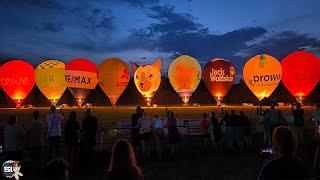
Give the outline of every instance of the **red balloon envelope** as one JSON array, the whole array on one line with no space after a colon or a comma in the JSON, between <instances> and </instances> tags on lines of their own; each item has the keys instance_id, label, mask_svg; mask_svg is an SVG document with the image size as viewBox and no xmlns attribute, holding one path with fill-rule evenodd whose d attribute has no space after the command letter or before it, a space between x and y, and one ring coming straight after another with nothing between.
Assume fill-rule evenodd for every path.
<instances>
[{"instance_id":1,"label":"red balloon envelope","mask_svg":"<svg viewBox=\"0 0 320 180\"><path fill-rule=\"evenodd\" d=\"M207 63L204 68L203 73L203 79L206 86L211 94L216 100L218 104L219 105L223 97L227 94L235 80L235 69L232 63L224 59L219 58L215 58Z\"/></svg>"},{"instance_id":2,"label":"red balloon envelope","mask_svg":"<svg viewBox=\"0 0 320 180\"><path fill-rule=\"evenodd\" d=\"M282 69L282 81L285 86L296 99L301 103L304 98L309 95L309 94L317 84L319 80L319 75L320 63L316 56L306 51L295 51L284 58L281 63Z\"/></svg>"},{"instance_id":3,"label":"red balloon envelope","mask_svg":"<svg viewBox=\"0 0 320 180\"><path fill-rule=\"evenodd\" d=\"M34 75L35 71L32 65L22 60L12 60L2 65L0 71L0 84L2 88L6 93L9 97L15 101L17 107L21 107L20 106L22 102L26 97L32 89L35 83L35 79Z\"/></svg>"},{"instance_id":4,"label":"red balloon envelope","mask_svg":"<svg viewBox=\"0 0 320 180\"><path fill-rule=\"evenodd\" d=\"M71 60L65 67L65 76L69 90L73 95L77 101L78 105L81 106L81 105L84 100L88 95L90 91L90 90L95 88L98 82L97 79L97 73L98 71L96 65L90 61L86 59L82 58L78 58Z\"/></svg>"}]
</instances>

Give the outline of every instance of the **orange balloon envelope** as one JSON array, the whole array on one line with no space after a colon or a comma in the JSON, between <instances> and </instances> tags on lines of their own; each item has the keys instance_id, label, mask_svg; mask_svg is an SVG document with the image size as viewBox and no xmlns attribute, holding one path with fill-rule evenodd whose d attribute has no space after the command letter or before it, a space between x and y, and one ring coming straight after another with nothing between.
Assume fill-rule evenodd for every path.
<instances>
[{"instance_id":1,"label":"orange balloon envelope","mask_svg":"<svg viewBox=\"0 0 320 180\"><path fill-rule=\"evenodd\" d=\"M134 72L134 81L136 86L138 90L146 100L148 106L150 106L152 98L159 87L160 85L161 79L161 75L160 71L161 67L161 61L162 60L158 59L152 64L148 64L140 66L134 63L131 63L131 66Z\"/></svg>"},{"instance_id":2,"label":"orange balloon envelope","mask_svg":"<svg viewBox=\"0 0 320 180\"><path fill-rule=\"evenodd\" d=\"M198 86L200 82L201 78L201 67L198 61L192 57L185 55L183 55L173 60L169 67L168 72L168 77L171 84L174 89L179 95L182 99L185 104L187 104L190 98Z\"/></svg>"},{"instance_id":3,"label":"orange balloon envelope","mask_svg":"<svg viewBox=\"0 0 320 180\"><path fill-rule=\"evenodd\" d=\"M97 75L97 70L98 72L96 65L89 60L87 59L81 58L77 58L68 62L68 63L65 67L65 77L67 84L68 88L72 94L75 98L79 106L81 106L81 105L90 92L90 90L95 88L98 82Z\"/></svg>"},{"instance_id":4,"label":"orange balloon envelope","mask_svg":"<svg viewBox=\"0 0 320 180\"><path fill-rule=\"evenodd\" d=\"M35 77L36 83L41 92L42 92L53 105L57 105L56 104L64 92L67 87L67 84L65 78L65 65L63 62L56 60L48 60L44 62L37 66L35 73Z\"/></svg>"},{"instance_id":5,"label":"orange balloon envelope","mask_svg":"<svg viewBox=\"0 0 320 180\"><path fill-rule=\"evenodd\" d=\"M118 99L126 88L130 80L130 72L128 67L126 63L119 59L115 58L108 58L110 59L103 60L99 65L99 85L110 100L113 106L115 106Z\"/></svg>"},{"instance_id":6,"label":"orange balloon envelope","mask_svg":"<svg viewBox=\"0 0 320 180\"><path fill-rule=\"evenodd\" d=\"M22 60L12 60L2 65L0 69L0 84L2 88L5 92L11 99L15 101L16 105L16 107L20 107L22 102L26 97L32 89L35 83L34 75L35 71L32 65Z\"/></svg>"},{"instance_id":7,"label":"orange balloon envelope","mask_svg":"<svg viewBox=\"0 0 320 180\"><path fill-rule=\"evenodd\" d=\"M244 66L243 73L243 77L245 82L248 87L253 93L260 101L265 97L269 97L276 88L280 82L281 81L282 73L281 65L279 61L273 57L267 54L263 54L261 55L257 55L248 60Z\"/></svg>"},{"instance_id":8,"label":"orange balloon envelope","mask_svg":"<svg viewBox=\"0 0 320 180\"><path fill-rule=\"evenodd\" d=\"M282 81L285 86L296 99L301 103L304 98L309 95L309 94L314 88L317 84L319 80L319 75L320 65L319 61L316 56L306 51L295 51L284 58L281 63L283 75L282 76Z\"/></svg>"},{"instance_id":9,"label":"orange balloon envelope","mask_svg":"<svg viewBox=\"0 0 320 180\"><path fill-rule=\"evenodd\" d=\"M211 95L216 99L218 106L225 95L226 95L232 86L235 80L235 68L232 63L227 60L220 58L214 58L214 59L208 62L205 66L203 72L203 79L205 84Z\"/></svg>"}]
</instances>

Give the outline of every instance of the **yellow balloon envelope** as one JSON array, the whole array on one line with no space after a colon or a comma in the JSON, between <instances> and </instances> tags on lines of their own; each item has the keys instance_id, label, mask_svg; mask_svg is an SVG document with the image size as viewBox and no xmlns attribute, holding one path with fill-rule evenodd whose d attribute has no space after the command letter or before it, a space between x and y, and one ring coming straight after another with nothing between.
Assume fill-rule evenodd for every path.
<instances>
[{"instance_id":1,"label":"yellow balloon envelope","mask_svg":"<svg viewBox=\"0 0 320 180\"><path fill-rule=\"evenodd\" d=\"M110 100L113 106L115 105L118 99L126 88L130 80L130 72L128 67L126 63L119 59L115 58L111 58L103 61L99 64L99 76L98 74L99 80L99 85Z\"/></svg>"},{"instance_id":2,"label":"yellow balloon envelope","mask_svg":"<svg viewBox=\"0 0 320 180\"><path fill-rule=\"evenodd\" d=\"M179 95L182 99L185 104L188 103L189 99L192 95L200 83L202 71L201 72L201 67L198 61L192 57L191 57L187 55L183 55L173 60L169 67L168 72L169 81L174 89Z\"/></svg>"},{"instance_id":3,"label":"yellow balloon envelope","mask_svg":"<svg viewBox=\"0 0 320 180\"><path fill-rule=\"evenodd\" d=\"M279 61L270 55L264 54L260 55L257 55L252 58L246 62L244 66L243 73L243 77L245 82L248 87L253 93L260 101L265 97L269 97L276 88L280 82L281 81L282 73L281 65Z\"/></svg>"},{"instance_id":4,"label":"yellow balloon envelope","mask_svg":"<svg viewBox=\"0 0 320 180\"><path fill-rule=\"evenodd\" d=\"M38 65L35 72L35 76L36 84L40 90L50 101L53 105L55 105L62 95L67 87L67 84L65 78L65 65L63 62L56 60L48 60Z\"/></svg>"},{"instance_id":5,"label":"yellow balloon envelope","mask_svg":"<svg viewBox=\"0 0 320 180\"><path fill-rule=\"evenodd\" d=\"M162 60L158 59L152 64L148 64L140 66L134 63L131 63L131 66L134 72L134 81L136 86L138 90L146 100L148 106L150 106L150 105L152 98L159 87L161 82L161 75L160 71L161 67L161 61Z\"/></svg>"}]
</instances>

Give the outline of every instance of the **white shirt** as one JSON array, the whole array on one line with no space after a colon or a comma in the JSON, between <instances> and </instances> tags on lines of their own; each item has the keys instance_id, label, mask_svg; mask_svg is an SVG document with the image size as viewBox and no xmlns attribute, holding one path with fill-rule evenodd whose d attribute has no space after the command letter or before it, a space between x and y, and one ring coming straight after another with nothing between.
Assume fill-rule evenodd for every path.
<instances>
[{"instance_id":1,"label":"white shirt","mask_svg":"<svg viewBox=\"0 0 320 180\"><path fill-rule=\"evenodd\" d=\"M49 113L47 116L48 132L48 134L50 137L55 136L61 136L61 123L64 119L63 115L59 113Z\"/></svg>"},{"instance_id":2,"label":"white shirt","mask_svg":"<svg viewBox=\"0 0 320 180\"><path fill-rule=\"evenodd\" d=\"M23 136L24 132L22 128L19 125L15 124L13 125L9 125L5 127L4 132L4 136L5 150L8 151L15 151L22 150L23 144Z\"/></svg>"},{"instance_id":3,"label":"white shirt","mask_svg":"<svg viewBox=\"0 0 320 180\"><path fill-rule=\"evenodd\" d=\"M150 123L147 116L142 116L139 118L140 124L139 134L142 134L147 133L151 131L150 127Z\"/></svg>"},{"instance_id":4,"label":"white shirt","mask_svg":"<svg viewBox=\"0 0 320 180\"><path fill-rule=\"evenodd\" d=\"M163 123L161 118L154 118L153 117L152 124L155 129L159 129L157 128L162 129L164 128Z\"/></svg>"},{"instance_id":5,"label":"white shirt","mask_svg":"<svg viewBox=\"0 0 320 180\"><path fill-rule=\"evenodd\" d=\"M315 120L319 125L320 121L320 110L316 110L313 114L313 116Z\"/></svg>"}]
</instances>

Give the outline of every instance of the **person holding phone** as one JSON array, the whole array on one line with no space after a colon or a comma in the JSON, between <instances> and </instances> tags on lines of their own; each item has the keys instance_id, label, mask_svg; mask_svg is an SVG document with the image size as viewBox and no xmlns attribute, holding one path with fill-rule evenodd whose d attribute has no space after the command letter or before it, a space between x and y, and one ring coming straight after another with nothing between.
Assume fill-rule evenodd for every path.
<instances>
[{"instance_id":1,"label":"person holding phone","mask_svg":"<svg viewBox=\"0 0 320 180\"><path fill-rule=\"evenodd\" d=\"M289 127L281 126L274 129L272 141L273 145L272 150L275 155L275 157L270 160L266 162L261 171L259 177L260 180L271 179L298 179L300 180L309 179L309 174L305 166L301 160L297 158L294 154L296 152L298 144L297 137Z\"/></svg>"},{"instance_id":2,"label":"person holding phone","mask_svg":"<svg viewBox=\"0 0 320 180\"><path fill-rule=\"evenodd\" d=\"M53 155L59 155L59 148L61 136L61 125L64 119L63 113L54 106L52 106L50 111L47 115L47 119L46 117L48 130L47 133L47 135L49 143L48 148L49 152L48 157L49 155L49 159L52 159Z\"/></svg>"}]
</instances>

